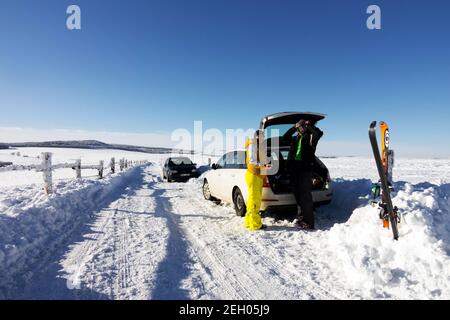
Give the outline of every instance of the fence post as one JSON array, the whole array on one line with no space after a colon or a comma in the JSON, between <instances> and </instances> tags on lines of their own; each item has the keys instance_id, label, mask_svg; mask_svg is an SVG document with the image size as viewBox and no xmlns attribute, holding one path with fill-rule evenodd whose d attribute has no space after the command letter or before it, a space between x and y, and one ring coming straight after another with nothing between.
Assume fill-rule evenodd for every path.
<instances>
[{"instance_id":1,"label":"fence post","mask_svg":"<svg viewBox=\"0 0 450 320\"><path fill-rule=\"evenodd\" d=\"M110 164L111 166L111 173L114 174L115 172L115 158L113 157L112 156Z\"/></svg>"},{"instance_id":2,"label":"fence post","mask_svg":"<svg viewBox=\"0 0 450 320\"><path fill-rule=\"evenodd\" d=\"M104 162L102 159L99 163L98 173L99 175L99 179L102 179L103 177Z\"/></svg>"},{"instance_id":3,"label":"fence post","mask_svg":"<svg viewBox=\"0 0 450 320\"><path fill-rule=\"evenodd\" d=\"M75 168L76 172L76 177L77 179L81 179L81 159L77 159L79 160L76 160L76 164Z\"/></svg>"},{"instance_id":4,"label":"fence post","mask_svg":"<svg viewBox=\"0 0 450 320\"><path fill-rule=\"evenodd\" d=\"M122 172L123 170L124 164L123 163L123 159L120 159L119 162L120 171Z\"/></svg>"},{"instance_id":5,"label":"fence post","mask_svg":"<svg viewBox=\"0 0 450 320\"><path fill-rule=\"evenodd\" d=\"M208 158L208 166L211 166L211 158Z\"/></svg>"},{"instance_id":6,"label":"fence post","mask_svg":"<svg viewBox=\"0 0 450 320\"><path fill-rule=\"evenodd\" d=\"M42 167L43 171L44 187L44 192L48 195L52 194L52 154L48 152L44 152L43 154L42 152Z\"/></svg>"}]
</instances>

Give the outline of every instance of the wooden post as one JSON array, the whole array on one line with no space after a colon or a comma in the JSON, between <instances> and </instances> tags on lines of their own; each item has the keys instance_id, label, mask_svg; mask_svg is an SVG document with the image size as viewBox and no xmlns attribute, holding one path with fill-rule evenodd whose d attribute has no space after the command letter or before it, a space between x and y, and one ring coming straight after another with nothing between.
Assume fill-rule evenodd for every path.
<instances>
[{"instance_id":1,"label":"wooden post","mask_svg":"<svg viewBox=\"0 0 450 320\"><path fill-rule=\"evenodd\" d=\"M104 162L102 159L99 163L99 167L98 169L99 175L99 179L102 179L103 177Z\"/></svg>"},{"instance_id":2,"label":"wooden post","mask_svg":"<svg viewBox=\"0 0 450 320\"><path fill-rule=\"evenodd\" d=\"M110 164L111 166L111 173L114 174L115 172L115 158L113 157L112 156Z\"/></svg>"},{"instance_id":3,"label":"wooden post","mask_svg":"<svg viewBox=\"0 0 450 320\"><path fill-rule=\"evenodd\" d=\"M120 171L122 172L124 168L124 164L123 159L120 159L119 162Z\"/></svg>"},{"instance_id":4,"label":"wooden post","mask_svg":"<svg viewBox=\"0 0 450 320\"><path fill-rule=\"evenodd\" d=\"M208 158L208 166L211 166L211 158Z\"/></svg>"},{"instance_id":5,"label":"wooden post","mask_svg":"<svg viewBox=\"0 0 450 320\"><path fill-rule=\"evenodd\" d=\"M53 190L52 185L52 154L48 152L42 153L42 157L41 155L42 161L43 177L44 181L44 192L48 195L52 194Z\"/></svg>"},{"instance_id":6,"label":"wooden post","mask_svg":"<svg viewBox=\"0 0 450 320\"><path fill-rule=\"evenodd\" d=\"M77 179L81 179L81 160L79 159L77 160L76 161L76 167L75 165L76 177Z\"/></svg>"}]
</instances>

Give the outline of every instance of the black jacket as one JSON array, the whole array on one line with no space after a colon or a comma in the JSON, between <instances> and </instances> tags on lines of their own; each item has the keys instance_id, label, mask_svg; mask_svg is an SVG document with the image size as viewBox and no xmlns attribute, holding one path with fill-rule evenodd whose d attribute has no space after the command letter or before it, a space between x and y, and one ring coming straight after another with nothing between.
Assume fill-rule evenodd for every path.
<instances>
[{"instance_id":1,"label":"black jacket","mask_svg":"<svg viewBox=\"0 0 450 320\"><path fill-rule=\"evenodd\" d=\"M315 153L318 142L323 135L323 131L312 125L307 128L302 141L302 155L301 160L295 160L296 155L300 138L299 134L293 136L297 130L295 126L290 129L283 135L282 140L285 144L290 144L290 148L288 156L288 161L292 163L294 161L300 165L306 167L311 167L315 160Z\"/></svg>"}]
</instances>

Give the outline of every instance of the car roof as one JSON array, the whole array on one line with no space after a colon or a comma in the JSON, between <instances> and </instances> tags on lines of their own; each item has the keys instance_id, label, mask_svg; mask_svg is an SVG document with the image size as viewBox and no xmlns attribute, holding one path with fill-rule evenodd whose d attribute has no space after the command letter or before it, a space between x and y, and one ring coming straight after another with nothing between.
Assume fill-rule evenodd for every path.
<instances>
[{"instance_id":1,"label":"car roof","mask_svg":"<svg viewBox=\"0 0 450 320\"><path fill-rule=\"evenodd\" d=\"M326 117L326 114L319 113L313 112L279 112L266 116L262 118L260 124L260 128L263 129L267 127L272 125L283 124L294 124L301 120L308 120L313 122L314 124Z\"/></svg>"},{"instance_id":2,"label":"car roof","mask_svg":"<svg viewBox=\"0 0 450 320\"><path fill-rule=\"evenodd\" d=\"M224 155L229 153L240 152L246 152L246 150L244 149L234 149L236 150L232 150L226 151L226 152L221 155Z\"/></svg>"}]
</instances>

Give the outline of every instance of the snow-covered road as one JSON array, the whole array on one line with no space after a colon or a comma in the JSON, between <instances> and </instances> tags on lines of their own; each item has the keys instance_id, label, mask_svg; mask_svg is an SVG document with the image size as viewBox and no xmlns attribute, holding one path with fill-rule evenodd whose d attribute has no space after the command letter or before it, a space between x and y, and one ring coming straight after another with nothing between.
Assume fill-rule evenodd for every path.
<instances>
[{"instance_id":1,"label":"snow-covered road","mask_svg":"<svg viewBox=\"0 0 450 320\"><path fill-rule=\"evenodd\" d=\"M296 232L286 227L270 227L264 235L242 229L242 220L234 216L231 208L206 202L195 184L169 183L161 181L158 165L151 165L144 168L139 168L132 178L131 183L121 194L113 194L104 207L95 212L90 221L80 227L59 254L51 256L48 266L36 272L23 292L17 292L18 297L37 298L156 299L210 298L227 299L241 299L337 298L335 292L315 278L314 274L320 274L313 262L314 247L302 245L303 260L295 261L288 254L266 246L277 233Z\"/></svg>"},{"instance_id":2,"label":"snow-covered road","mask_svg":"<svg viewBox=\"0 0 450 320\"><path fill-rule=\"evenodd\" d=\"M133 183L105 207L96 212L91 222L79 230L77 237L45 271L36 274L21 296L27 298L164 299L287 299L342 298L350 295L337 292L336 279L321 279L320 275L324 273L314 259L319 248L307 243L307 238L300 242L301 260L297 260L295 252L291 254L284 249L270 248L271 239L286 233L298 233L292 228L281 226L272 226L261 234L245 230L242 226L242 219L234 216L231 207L205 202L195 184L169 183L161 181L159 167L151 165L134 174Z\"/></svg>"},{"instance_id":3,"label":"snow-covered road","mask_svg":"<svg viewBox=\"0 0 450 320\"><path fill-rule=\"evenodd\" d=\"M389 231L381 228L376 216L367 205L370 179L335 181L335 202L317 211L318 232L299 232L293 226L292 221L265 217L268 228L263 231L251 231L244 228L242 218L235 216L231 206L205 201L201 193L201 180L194 179L186 183L168 183L161 180L160 165L152 164L133 169L108 192L103 190L98 204L81 207L84 218L71 229L64 227L61 231L70 230L71 236L63 241L59 238L52 252L37 261L25 262L15 273L11 271L15 286L0 281L0 293L7 298L124 299L334 299L387 298L448 298L450 279L448 247L448 231L444 227L438 235L444 237L438 241L435 234L424 230L430 226L421 221L409 220L409 224L402 227L403 242L393 242ZM433 191L426 191L423 195L412 187L407 197L399 192L399 203L408 208L426 211L428 206L436 212L443 211L442 219L448 219L448 203L433 203ZM448 189L438 189L436 193L443 192L447 200ZM67 200L62 199L60 204L66 206ZM408 251L413 245L418 252Z\"/></svg>"}]
</instances>

